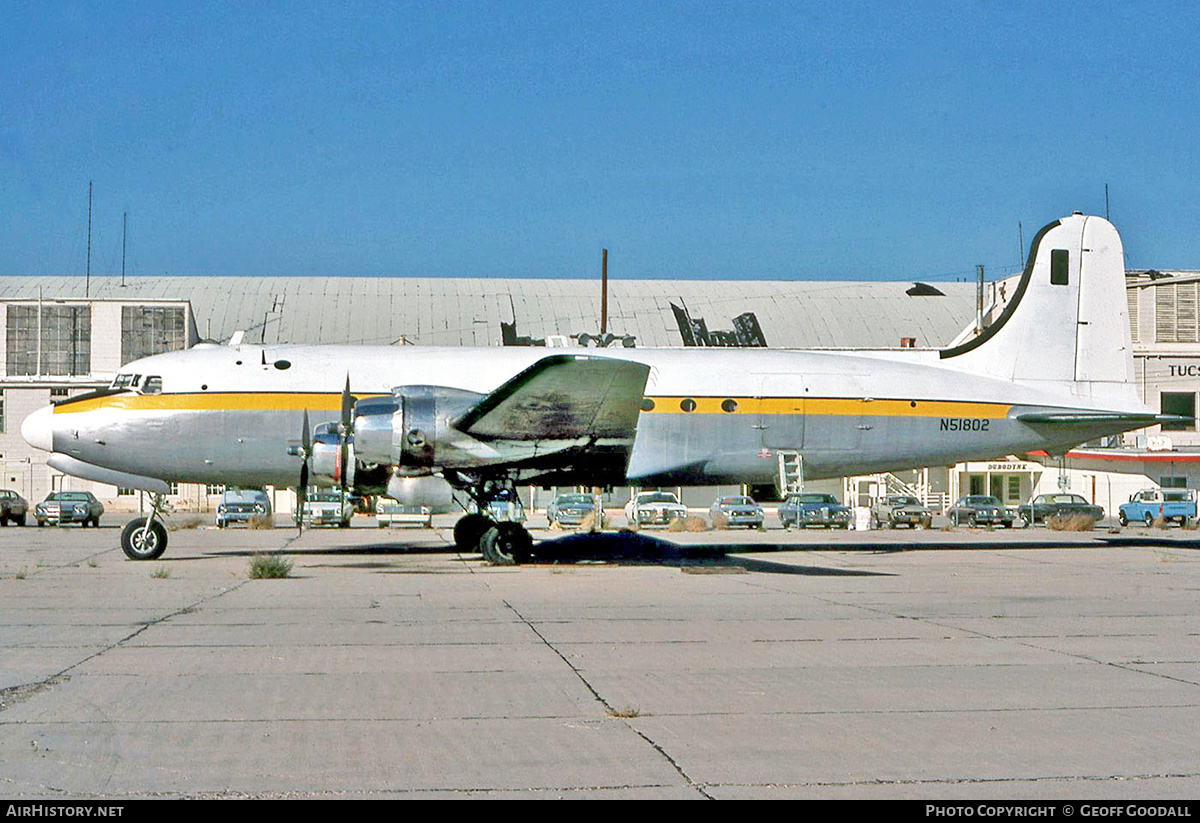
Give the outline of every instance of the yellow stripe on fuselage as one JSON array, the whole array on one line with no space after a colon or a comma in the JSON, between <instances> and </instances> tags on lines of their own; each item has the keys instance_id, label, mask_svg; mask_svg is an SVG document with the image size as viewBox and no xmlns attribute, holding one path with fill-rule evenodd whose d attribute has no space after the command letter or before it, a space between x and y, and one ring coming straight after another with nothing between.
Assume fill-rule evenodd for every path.
<instances>
[{"instance_id":1,"label":"yellow stripe on fuselage","mask_svg":"<svg viewBox=\"0 0 1200 823\"><path fill-rule=\"evenodd\" d=\"M215 392L150 395L125 394L92 398L59 404L54 407L54 414L66 414L107 409L138 411L238 411L244 410L263 411L341 411L341 393L266 393L244 392Z\"/></svg>"},{"instance_id":2,"label":"yellow stripe on fuselage","mask_svg":"<svg viewBox=\"0 0 1200 823\"><path fill-rule=\"evenodd\" d=\"M740 414L895 417L908 417L1004 419L1012 409L1011 404L932 400L907 400L847 398L794 398L778 397L752 398L659 396L647 398L655 404L648 414L683 414L686 400L696 403L691 414ZM55 406L55 414L66 414L104 409L138 411L341 411L341 393L212 392L151 395L123 394L69 401ZM732 412L726 409L732 400Z\"/></svg>"}]
</instances>

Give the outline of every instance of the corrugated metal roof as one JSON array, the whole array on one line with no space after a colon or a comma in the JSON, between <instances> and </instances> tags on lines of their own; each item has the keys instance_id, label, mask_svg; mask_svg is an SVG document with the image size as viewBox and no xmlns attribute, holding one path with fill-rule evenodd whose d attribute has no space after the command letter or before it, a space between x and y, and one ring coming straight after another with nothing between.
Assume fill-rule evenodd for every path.
<instances>
[{"instance_id":1,"label":"corrugated metal roof","mask_svg":"<svg viewBox=\"0 0 1200 823\"><path fill-rule=\"evenodd\" d=\"M518 334L539 339L551 334L573 335L599 332L600 295L598 282L570 280L458 278L214 277L128 277L123 288L118 278L92 277L90 289L91 300L190 300L199 334L226 341L236 330L247 330L246 341L277 343L336 343L391 344L398 340L425 345L500 345L500 322L516 321ZM733 318L747 311L755 314L771 347L897 347L903 337L916 337L918 347L946 346L975 316L975 284L968 283L937 284L945 297L912 297L905 294L911 282L721 281L669 280L609 281L609 332L635 335L639 346L679 346L683 342L669 304L685 305L693 318L703 318L710 330L733 329ZM85 282L80 277L0 277L0 299L57 299L84 299Z\"/></svg>"}]
</instances>

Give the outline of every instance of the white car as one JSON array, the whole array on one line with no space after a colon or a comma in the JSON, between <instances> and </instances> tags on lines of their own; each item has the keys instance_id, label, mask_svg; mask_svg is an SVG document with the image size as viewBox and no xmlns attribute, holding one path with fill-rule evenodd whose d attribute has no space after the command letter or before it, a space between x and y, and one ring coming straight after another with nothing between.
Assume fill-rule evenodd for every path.
<instances>
[{"instance_id":1,"label":"white car","mask_svg":"<svg viewBox=\"0 0 1200 823\"><path fill-rule=\"evenodd\" d=\"M666 525L675 519L684 520L687 516L687 509L679 501L674 492L660 491L647 491L639 493L625 505L625 515L631 525Z\"/></svg>"},{"instance_id":2,"label":"white car","mask_svg":"<svg viewBox=\"0 0 1200 823\"><path fill-rule=\"evenodd\" d=\"M341 528L349 528L354 511L354 505L351 496L336 491L316 491L309 493L301 510L293 514L294 522L299 523L302 516L305 524L313 526L337 526Z\"/></svg>"}]
</instances>

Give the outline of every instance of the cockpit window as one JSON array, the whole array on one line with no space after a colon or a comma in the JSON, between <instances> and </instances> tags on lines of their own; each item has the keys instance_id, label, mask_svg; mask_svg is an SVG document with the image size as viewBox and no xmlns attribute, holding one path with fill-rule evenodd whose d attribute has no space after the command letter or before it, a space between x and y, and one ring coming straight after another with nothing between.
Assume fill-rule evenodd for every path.
<instances>
[{"instance_id":1,"label":"cockpit window","mask_svg":"<svg viewBox=\"0 0 1200 823\"><path fill-rule=\"evenodd\" d=\"M131 386L131 382L134 376L130 374L119 374L114 380L110 387L114 389L123 389Z\"/></svg>"},{"instance_id":2,"label":"cockpit window","mask_svg":"<svg viewBox=\"0 0 1200 823\"><path fill-rule=\"evenodd\" d=\"M162 391L162 378L159 376L147 376L142 386L141 390L143 394L160 394Z\"/></svg>"}]
</instances>

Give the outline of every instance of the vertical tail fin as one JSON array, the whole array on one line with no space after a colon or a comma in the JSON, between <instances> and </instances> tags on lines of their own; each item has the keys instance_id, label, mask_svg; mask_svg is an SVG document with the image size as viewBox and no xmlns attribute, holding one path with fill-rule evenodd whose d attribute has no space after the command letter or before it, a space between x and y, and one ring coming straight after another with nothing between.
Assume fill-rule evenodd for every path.
<instances>
[{"instance_id":1,"label":"vertical tail fin","mask_svg":"<svg viewBox=\"0 0 1200 823\"><path fill-rule=\"evenodd\" d=\"M1102 218L1075 213L1043 227L1033 239L1029 259L1015 292L999 318L979 335L939 354L945 366L1012 380L1058 384L1078 395L1113 401L1136 401L1131 337L1125 291L1124 258L1120 238L1114 227Z\"/></svg>"}]
</instances>

